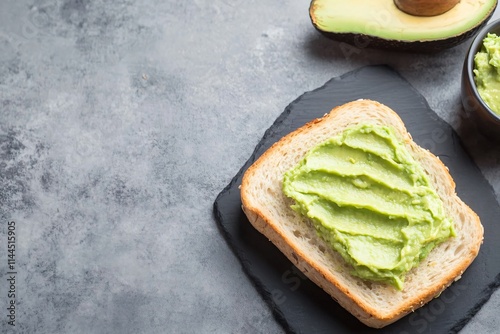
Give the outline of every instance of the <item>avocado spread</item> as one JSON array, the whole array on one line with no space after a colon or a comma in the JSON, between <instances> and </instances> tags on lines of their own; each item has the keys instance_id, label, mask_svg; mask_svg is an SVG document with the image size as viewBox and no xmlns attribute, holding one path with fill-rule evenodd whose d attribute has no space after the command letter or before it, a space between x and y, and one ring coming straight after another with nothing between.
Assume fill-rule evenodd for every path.
<instances>
[{"instance_id":1,"label":"avocado spread","mask_svg":"<svg viewBox=\"0 0 500 334\"><path fill-rule=\"evenodd\" d=\"M402 142L398 140L391 127L362 124L348 128L342 133L311 149L295 167L285 173L283 181L283 193L294 200L292 208L309 219L319 235L353 267L352 274L363 279L388 283L399 289L403 289L405 274L414 267L437 245L455 234L452 220L445 214L443 203L432 186L421 165L415 161Z\"/></svg>"},{"instance_id":2,"label":"avocado spread","mask_svg":"<svg viewBox=\"0 0 500 334\"><path fill-rule=\"evenodd\" d=\"M488 106L493 111L500 116L500 37L490 32L483 40L483 44L481 50L475 55L474 59L475 67L473 71L474 73L474 78L478 92L483 100Z\"/></svg>"}]
</instances>

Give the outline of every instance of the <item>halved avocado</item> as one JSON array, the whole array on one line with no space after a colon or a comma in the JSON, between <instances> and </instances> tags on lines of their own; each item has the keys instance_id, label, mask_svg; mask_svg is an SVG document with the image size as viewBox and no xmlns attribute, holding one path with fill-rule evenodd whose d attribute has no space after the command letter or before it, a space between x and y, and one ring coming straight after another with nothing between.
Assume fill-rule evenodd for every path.
<instances>
[{"instance_id":1,"label":"halved avocado","mask_svg":"<svg viewBox=\"0 0 500 334\"><path fill-rule=\"evenodd\" d=\"M493 13L497 5L497 0L486 0L480 1L462 0L452 8L442 14L431 16L420 16L407 14L398 8L393 0L312 0L309 11L310 16L313 26L320 32L331 39L348 43L357 47L377 48L407 51L436 52L459 45L473 35L486 23Z\"/></svg>"}]
</instances>

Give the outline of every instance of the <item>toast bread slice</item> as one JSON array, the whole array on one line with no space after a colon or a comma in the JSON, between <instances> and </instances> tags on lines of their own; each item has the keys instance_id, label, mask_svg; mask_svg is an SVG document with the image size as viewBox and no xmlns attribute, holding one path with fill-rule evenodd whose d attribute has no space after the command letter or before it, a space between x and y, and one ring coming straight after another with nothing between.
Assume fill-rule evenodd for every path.
<instances>
[{"instance_id":1,"label":"toast bread slice","mask_svg":"<svg viewBox=\"0 0 500 334\"><path fill-rule=\"evenodd\" d=\"M252 225L263 234L303 273L364 324L376 328L387 326L430 301L461 276L478 254L483 238L483 227L477 214L458 197L455 191L455 184L445 165L433 154L415 143L399 116L387 106L371 100L357 100L335 108L329 113L320 118L314 120L285 136L273 145L250 166L244 174L240 190L243 210ZM296 165L309 150L318 144L340 133L348 127L361 123L390 126L394 128L397 136L404 144L415 160L421 164L442 201L447 214L454 222L456 236L440 244L416 267L406 274L404 289L398 290L389 284L365 281L350 274L351 268L338 253L333 250L317 234L309 221L290 208L292 201L282 193L282 182L284 173Z\"/></svg>"}]
</instances>

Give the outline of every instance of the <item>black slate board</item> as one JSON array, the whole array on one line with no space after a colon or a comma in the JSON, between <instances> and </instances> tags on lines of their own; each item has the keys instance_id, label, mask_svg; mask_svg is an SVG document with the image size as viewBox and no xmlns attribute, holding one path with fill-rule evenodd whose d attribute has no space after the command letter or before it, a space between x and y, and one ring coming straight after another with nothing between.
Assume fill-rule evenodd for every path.
<instances>
[{"instance_id":1,"label":"black slate board","mask_svg":"<svg viewBox=\"0 0 500 334\"><path fill-rule=\"evenodd\" d=\"M469 157L453 129L430 109L425 99L406 81L398 73L386 66L367 66L328 81L324 86L304 94L291 103L267 131L250 158L230 183L219 195L214 204L214 215L223 235L242 264L243 268L287 332L294 333L350 333L354 332L373 333L457 333L489 298L493 291L500 286L500 224L497 219L500 215L500 208L492 188ZM420 145L429 149L446 164L455 180L458 194L480 217L485 229L485 238L479 255L460 280L427 305L393 324L379 330L366 327L341 307L313 283L304 277L280 251L250 225L241 209L239 186L243 172L270 146L281 137L311 120L329 112L333 107L361 98L377 100L398 112L415 141Z\"/></svg>"}]
</instances>

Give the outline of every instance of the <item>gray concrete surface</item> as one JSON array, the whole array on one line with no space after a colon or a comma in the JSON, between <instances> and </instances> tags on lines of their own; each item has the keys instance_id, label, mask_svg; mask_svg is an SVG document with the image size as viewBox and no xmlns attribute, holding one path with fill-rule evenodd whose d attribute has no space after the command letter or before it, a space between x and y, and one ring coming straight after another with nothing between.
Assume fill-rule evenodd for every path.
<instances>
[{"instance_id":1,"label":"gray concrete surface","mask_svg":"<svg viewBox=\"0 0 500 334\"><path fill-rule=\"evenodd\" d=\"M402 54L364 49L347 50L323 38L311 26L308 15L308 1L220 0L163 1L155 0L90 0L5 0L0 3L0 233L0 332L22 333L282 333L281 328L250 283L216 227L212 214L213 201L251 154L264 131L293 99L334 77L367 64L390 64L426 97L431 107L444 119L458 129L460 121L459 79L467 43L437 55ZM16 327L8 326L7 221L16 221ZM500 293L496 293L462 333L486 333L499 332ZM500 153L491 147L488 154L472 155L496 191L500 194Z\"/></svg>"}]
</instances>

